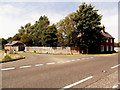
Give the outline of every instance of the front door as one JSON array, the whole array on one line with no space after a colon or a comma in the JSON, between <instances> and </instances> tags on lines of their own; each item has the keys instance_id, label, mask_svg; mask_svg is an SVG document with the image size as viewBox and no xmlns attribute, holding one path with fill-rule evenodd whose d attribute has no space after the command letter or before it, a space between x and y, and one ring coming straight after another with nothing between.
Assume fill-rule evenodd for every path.
<instances>
[{"instance_id":1,"label":"front door","mask_svg":"<svg viewBox=\"0 0 120 90\"><path fill-rule=\"evenodd\" d=\"M25 50L25 46L19 46L18 52L19 51L24 51Z\"/></svg>"}]
</instances>

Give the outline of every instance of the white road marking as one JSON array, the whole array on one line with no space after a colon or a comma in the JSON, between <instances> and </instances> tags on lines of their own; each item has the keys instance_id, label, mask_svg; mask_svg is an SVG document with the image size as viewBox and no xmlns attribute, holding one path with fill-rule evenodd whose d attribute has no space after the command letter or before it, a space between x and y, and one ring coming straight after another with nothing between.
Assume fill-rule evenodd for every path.
<instances>
[{"instance_id":1,"label":"white road marking","mask_svg":"<svg viewBox=\"0 0 120 90\"><path fill-rule=\"evenodd\" d=\"M116 85L111 88L118 88L118 85Z\"/></svg>"},{"instance_id":2,"label":"white road marking","mask_svg":"<svg viewBox=\"0 0 120 90\"><path fill-rule=\"evenodd\" d=\"M82 58L83 61L85 58Z\"/></svg>"},{"instance_id":3,"label":"white road marking","mask_svg":"<svg viewBox=\"0 0 120 90\"><path fill-rule=\"evenodd\" d=\"M16 68L14 67L10 67L12 68L6 68L0 69L3 71L8 70L12 70Z\"/></svg>"},{"instance_id":4,"label":"white road marking","mask_svg":"<svg viewBox=\"0 0 120 90\"><path fill-rule=\"evenodd\" d=\"M89 57L92 58L94 57Z\"/></svg>"},{"instance_id":5,"label":"white road marking","mask_svg":"<svg viewBox=\"0 0 120 90\"><path fill-rule=\"evenodd\" d=\"M64 61L67 62L72 62L70 61Z\"/></svg>"},{"instance_id":6,"label":"white road marking","mask_svg":"<svg viewBox=\"0 0 120 90\"><path fill-rule=\"evenodd\" d=\"M49 65L50 64L56 64L53 62L51 63L45 63Z\"/></svg>"},{"instance_id":7,"label":"white road marking","mask_svg":"<svg viewBox=\"0 0 120 90\"><path fill-rule=\"evenodd\" d=\"M92 78L94 77L92 76L90 76L86 78L74 83L64 87L58 90L64 90L66 88L70 88L76 85L86 81L87 80L91 79Z\"/></svg>"},{"instance_id":8,"label":"white road marking","mask_svg":"<svg viewBox=\"0 0 120 90\"><path fill-rule=\"evenodd\" d=\"M113 69L117 67L120 66L120 64L116 65L110 68Z\"/></svg>"},{"instance_id":9,"label":"white road marking","mask_svg":"<svg viewBox=\"0 0 120 90\"><path fill-rule=\"evenodd\" d=\"M64 63L64 61L58 61L60 62L56 62L59 63Z\"/></svg>"},{"instance_id":10,"label":"white road marking","mask_svg":"<svg viewBox=\"0 0 120 90\"><path fill-rule=\"evenodd\" d=\"M21 66L18 68L28 68L33 66Z\"/></svg>"},{"instance_id":11,"label":"white road marking","mask_svg":"<svg viewBox=\"0 0 120 90\"><path fill-rule=\"evenodd\" d=\"M72 60L70 61L74 61L76 60Z\"/></svg>"},{"instance_id":12,"label":"white road marking","mask_svg":"<svg viewBox=\"0 0 120 90\"><path fill-rule=\"evenodd\" d=\"M79 61L81 59L76 59Z\"/></svg>"},{"instance_id":13,"label":"white road marking","mask_svg":"<svg viewBox=\"0 0 120 90\"><path fill-rule=\"evenodd\" d=\"M117 83L119 84L112 87L113 88L118 88L118 85L120 85L120 83Z\"/></svg>"},{"instance_id":14,"label":"white road marking","mask_svg":"<svg viewBox=\"0 0 120 90\"><path fill-rule=\"evenodd\" d=\"M45 64L43 64L37 64L34 66L41 66Z\"/></svg>"}]
</instances>

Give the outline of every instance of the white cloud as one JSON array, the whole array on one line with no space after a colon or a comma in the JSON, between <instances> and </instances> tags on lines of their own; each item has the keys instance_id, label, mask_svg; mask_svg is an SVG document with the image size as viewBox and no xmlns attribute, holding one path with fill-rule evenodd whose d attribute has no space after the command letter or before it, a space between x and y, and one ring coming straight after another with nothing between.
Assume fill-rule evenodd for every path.
<instances>
[{"instance_id":1,"label":"white cloud","mask_svg":"<svg viewBox=\"0 0 120 90\"><path fill-rule=\"evenodd\" d=\"M17 32L18 34L18 28L19 30L20 26L24 26L25 24L31 22L29 23L34 24L36 20L38 20L40 16L46 15L46 17L47 15L51 23L52 24L57 22L64 17L65 13L64 15L59 13L59 14L55 12L49 12L51 11L45 12L41 12L33 11L35 12L23 13L25 12L24 8L18 8L13 6L9 4L3 4L1 5L0 6L0 12L1 10L0 15L0 21L1 19L0 24L0 38L7 38L12 36L16 34Z\"/></svg>"},{"instance_id":2,"label":"white cloud","mask_svg":"<svg viewBox=\"0 0 120 90\"><path fill-rule=\"evenodd\" d=\"M106 32L110 33L115 39L115 42L118 42L118 11L117 10L119 9L113 8L111 9L113 10L102 10L98 12L103 15L101 22L102 25L105 25Z\"/></svg>"},{"instance_id":3,"label":"white cloud","mask_svg":"<svg viewBox=\"0 0 120 90\"><path fill-rule=\"evenodd\" d=\"M38 12L37 10L35 11L26 13L26 10L23 8L18 7L14 6L11 4L0 4L0 38L3 37L1 38L6 38L10 37L14 35L19 31L17 30L21 27L19 26L24 26L25 24L31 22L29 23L34 24L39 18L39 17L44 15L48 16L49 19L51 23L52 24L57 22L61 19L62 19L70 13L66 11L64 11L59 13L51 10L52 11L45 11L47 12L41 11L43 12ZM118 15L117 10L116 8L112 8L112 10L102 9L104 10L100 9L99 12L99 13L103 15L102 22L102 24L104 24L106 28L106 31L110 33L112 36L116 38L115 41L119 40L118 39Z\"/></svg>"}]
</instances>

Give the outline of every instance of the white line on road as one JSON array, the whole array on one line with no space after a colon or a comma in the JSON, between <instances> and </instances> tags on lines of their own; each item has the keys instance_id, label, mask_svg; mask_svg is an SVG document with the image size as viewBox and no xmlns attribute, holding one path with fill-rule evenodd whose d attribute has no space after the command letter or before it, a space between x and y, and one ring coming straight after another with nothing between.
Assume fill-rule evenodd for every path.
<instances>
[{"instance_id":1,"label":"white line on road","mask_svg":"<svg viewBox=\"0 0 120 90\"><path fill-rule=\"evenodd\" d=\"M41 66L45 64L43 64L37 64L34 66Z\"/></svg>"},{"instance_id":2,"label":"white line on road","mask_svg":"<svg viewBox=\"0 0 120 90\"><path fill-rule=\"evenodd\" d=\"M119 84L112 87L113 88L118 88L118 85L120 85L120 83L117 83Z\"/></svg>"},{"instance_id":3,"label":"white line on road","mask_svg":"<svg viewBox=\"0 0 120 90\"><path fill-rule=\"evenodd\" d=\"M70 61L74 61L76 60L72 60Z\"/></svg>"},{"instance_id":4,"label":"white line on road","mask_svg":"<svg viewBox=\"0 0 120 90\"><path fill-rule=\"evenodd\" d=\"M113 69L117 67L120 66L120 64L116 65L110 68Z\"/></svg>"},{"instance_id":5,"label":"white line on road","mask_svg":"<svg viewBox=\"0 0 120 90\"><path fill-rule=\"evenodd\" d=\"M82 58L83 61L85 58Z\"/></svg>"},{"instance_id":6,"label":"white line on road","mask_svg":"<svg viewBox=\"0 0 120 90\"><path fill-rule=\"evenodd\" d=\"M81 59L76 59L79 61Z\"/></svg>"},{"instance_id":7,"label":"white line on road","mask_svg":"<svg viewBox=\"0 0 120 90\"><path fill-rule=\"evenodd\" d=\"M12 70L16 68L14 67L10 67L12 68L6 68L0 69L3 71L8 70Z\"/></svg>"},{"instance_id":8,"label":"white line on road","mask_svg":"<svg viewBox=\"0 0 120 90\"><path fill-rule=\"evenodd\" d=\"M118 85L116 85L111 88L118 88Z\"/></svg>"},{"instance_id":9,"label":"white line on road","mask_svg":"<svg viewBox=\"0 0 120 90\"><path fill-rule=\"evenodd\" d=\"M92 58L94 57L89 57Z\"/></svg>"},{"instance_id":10,"label":"white line on road","mask_svg":"<svg viewBox=\"0 0 120 90\"><path fill-rule=\"evenodd\" d=\"M33 66L21 66L18 68L28 68Z\"/></svg>"},{"instance_id":11,"label":"white line on road","mask_svg":"<svg viewBox=\"0 0 120 90\"><path fill-rule=\"evenodd\" d=\"M92 78L94 77L92 76L90 76L86 78L74 83L64 87L58 90L64 90L66 88L70 88L74 86L83 82Z\"/></svg>"},{"instance_id":12,"label":"white line on road","mask_svg":"<svg viewBox=\"0 0 120 90\"><path fill-rule=\"evenodd\" d=\"M70 61L64 61L67 62L72 62Z\"/></svg>"},{"instance_id":13,"label":"white line on road","mask_svg":"<svg viewBox=\"0 0 120 90\"><path fill-rule=\"evenodd\" d=\"M56 64L53 62L51 63L45 63L49 65L50 64Z\"/></svg>"},{"instance_id":14,"label":"white line on road","mask_svg":"<svg viewBox=\"0 0 120 90\"><path fill-rule=\"evenodd\" d=\"M64 63L64 61L58 61L60 62L56 62L59 63Z\"/></svg>"}]
</instances>

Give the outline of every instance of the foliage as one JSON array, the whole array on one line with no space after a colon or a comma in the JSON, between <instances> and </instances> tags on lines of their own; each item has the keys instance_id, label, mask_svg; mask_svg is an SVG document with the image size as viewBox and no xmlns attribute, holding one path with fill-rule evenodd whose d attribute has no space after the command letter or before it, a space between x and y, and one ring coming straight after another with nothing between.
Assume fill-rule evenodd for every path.
<instances>
[{"instance_id":1,"label":"foliage","mask_svg":"<svg viewBox=\"0 0 120 90\"><path fill-rule=\"evenodd\" d=\"M0 38L0 48L1 50L4 49L5 44L7 44L7 40L3 38Z\"/></svg>"},{"instance_id":2,"label":"foliage","mask_svg":"<svg viewBox=\"0 0 120 90\"><path fill-rule=\"evenodd\" d=\"M55 25L51 25L53 26L50 26L45 30L42 32L42 36L43 34L42 39L42 44L43 46L47 46L50 47L51 46L52 47L57 46L57 41L58 41L56 33L57 33L57 29L56 29Z\"/></svg>"},{"instance_id":3,"label":"foliage","mask_svg":"<svg viewBox=\"0 0 120 90\"><path fill-rule=\"evenodd\" d=\"M99 27L102 16L103 15L98 14L98 10L94 10L94 6L93 6L90 4L88 5L84 3L82 3L76 11L76 12L70 14L63 19L59 21L56 25L50 25L50 22L47 16L40 16L40 18L34 23L36 24L30 25L32 24L28 23L24 26L20 26L22 27L18 30L20 32L13 36L12 40L18 40L23 42L24 43L29 46L48 46L52 47L57 46L80 46L89 48L97 46L101 41L103 38L100 33L101 28ZM10 39L11 41L11 38Z\"/></svg>"},{"instance_id":4,"label":"foliage","mask_svg":"<svg viewBox=\"0 0 120 90\"><path fill-rule=\"evenodd\" d=\"M114 43L115 48L116 47L120 47L120 42L118 43Z\"/></svg>"},{"instance_id":5,"label":"foliage","mask_svg":"<svg viewBox=\"0 0 120 90\"><path fill-rule=\"evenodd\" d=\"M79 38L81 44L89 46L92 44L96 44L96 42L98 41L99 31L100 33L99 29L100 30L98 25L102 24L100 23L102 16L97 13L98 10L94 10L94 8L91 4L89 5L88 5L84 3L83 4L79 6L79 8L76 12L75 20L78 33L79 34L81 35Z\"/></svg>"},{"instance_id":6,"label":"foliage","mask_svg":"<svg viewBox=\"0 0 120 90\"><path fill-rule=\"evenodd\" d=\"M59 46L62 46L60 45L65 46L69 46L74 45L74 43L75 39L74 41L75 37L76 24L74 20L75 16L75 13L73 13L69 14L69 15L65 17L66 18L57 23L58 33L57 32L59 42Z\"/></svg>"}]
</instances>

